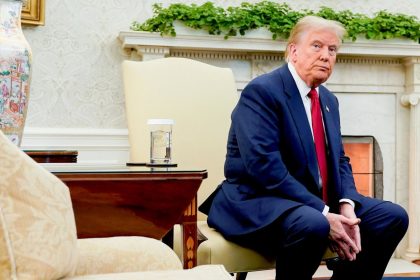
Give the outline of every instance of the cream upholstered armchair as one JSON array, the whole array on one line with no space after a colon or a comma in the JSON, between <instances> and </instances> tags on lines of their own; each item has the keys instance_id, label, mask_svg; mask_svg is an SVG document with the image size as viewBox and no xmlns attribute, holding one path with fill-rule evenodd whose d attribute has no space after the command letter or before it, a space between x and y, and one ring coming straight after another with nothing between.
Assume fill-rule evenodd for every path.
<instances>
[{"instance_id":1,"label":"cream upholstered armchair","mask_svg":"<svg viewBox=\"0 0 420 280\"><path fill-rule=\"evenodd\" d=\"M123 76L130 147L130 162L148 162L149 153L149 137L147 126L147 119L162 118L174 119L173 154L174 162L187 166L204 168L208 169L208 178L204 180L198 194L199 204L209 195L224 178L224 164L228 131L230 126L230 115L238 100L238 95L234 78L231 69L218 67L186 58L164 58L144 62L134 61L123 61ZM228 272L237 273L237 279L245 279L248 272L275 268L275 259L271 257L262 255L255 251L225 240L221 234L209 227L205 221L200 221L198 225L199 230L206 238L198 247L197 257L199 265L210 264L223 264ZM174 237L174 250L181 255L180 242L180 227L176 225ZM330 257L330 251L324 257Z\"/></svg>"},{"instance_id":2,"label":"cream upholstered armchair","mask_svg":"<svg viewBox=\"0 0 420 280\"><path fill-rule=\"evenodd\" d=\"M199 204L209 195L224 178L223 169L226 151L227 136L230 124L230 115L238 100L238 95L234 78L231 69L218 67L186 58L164 58L144 62L132 61L123 61L123 75L130 146L130 162L147 162L149 155L149 137L146 119L163 118L174 119L175 123L173 130L173 161L186 166L204 168L208 170L208 178L202 183L198 196ZM252 250L237 245L224 239L222 235L207 226L206 221L200 221L198 225L199 230L208 238L199 245L197 255L198 265L211 264L223 264L230 273L239 273L243 276L245 272L275 268L275 261ZM176 225L174 237L174 250L180 254L180 227Z\"/></svg>"},{"instance_id":3,"label":"cream upholstered armchair","mask_svg":"<svg viewBox=\"0 0 420 280\"><path fill-rule=\"evenodd\" d=\"M85 239L77 239L75 221L70 197L69 190L60 180L33 160L8 140L0 130L0 279L24 280L83 279L110 279L114 280L149 279L192 279L215 279L212 275L216 274L219 279L231 279L230 275L224 270L223 266L203 266L188 270L183 270L178 256L167 246L160 241L144 237L120 237Z\"/></svg>"}]
</instances>

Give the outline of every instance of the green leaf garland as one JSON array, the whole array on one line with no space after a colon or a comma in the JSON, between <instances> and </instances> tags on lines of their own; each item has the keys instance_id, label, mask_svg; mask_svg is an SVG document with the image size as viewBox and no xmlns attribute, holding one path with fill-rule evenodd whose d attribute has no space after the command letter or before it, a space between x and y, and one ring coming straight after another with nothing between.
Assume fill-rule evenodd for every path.
<instances>
[{"instance_id":1,"label":"green leaf garland","mask_svg":"<svg viewBox=\"0 0 420 280\"><path fill-rule=\"evenodd\" d=\"M254 4L244 2L237 6L231 6L227 8L217 7L211 2L207 2L201 5L176 3L165 8L160 4L153 4L153 16L142 23L134 21L130 28L134 31L158 32L162 35L176 36L174 21L180 21L188 27L205 30L212 35L224 35L226 39L231 36L244 35L246 31L265 27L272 33L272 39L287 38L292 28L299 19L307 15L314 15L341 22L347 30L347 36L354 41L361 35L369 39L408 38L418 42L420 37L420 23L416 17L402 14L393 14L386 11L379 11L372 18L359 13L354 13L349 10L337 11L323 5L317 13L311 10L294 11L285 3L277 3L269 1L262 1Z\"/></svg>"}]
</instances>

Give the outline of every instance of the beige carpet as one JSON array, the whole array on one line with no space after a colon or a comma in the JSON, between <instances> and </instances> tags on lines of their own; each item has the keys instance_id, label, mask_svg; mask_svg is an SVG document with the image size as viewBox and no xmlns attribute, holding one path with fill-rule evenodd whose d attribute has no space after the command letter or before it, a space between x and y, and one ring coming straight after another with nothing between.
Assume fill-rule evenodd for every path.
<instances>
[{"instance_id":1,"label":"beige carpet","mask_svg":"<svg viewBox=\"0 0 420 280\"><path fill-rule=\"evenodd\" d=\"M420 265L417 265L405 260L399 259L391 259L391 260L386 270L386 275L394 275L398 274L403 275L409 273L417 273L420 277ZM275 270L266 270L268 271L263 271L248 273L247 280L275 280ZM317 271L314 276L314 280L328 279L333 273L326 268L322 264ZM416 274L411 276L417 276ZM405 275L408 276L410 275Z\"/></svg>"}]
</instances>

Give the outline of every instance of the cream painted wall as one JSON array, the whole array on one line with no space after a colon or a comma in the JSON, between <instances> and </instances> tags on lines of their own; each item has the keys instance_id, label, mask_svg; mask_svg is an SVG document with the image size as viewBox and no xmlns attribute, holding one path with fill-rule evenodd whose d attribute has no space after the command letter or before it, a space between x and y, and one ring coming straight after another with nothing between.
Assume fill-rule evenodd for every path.
<instances>
[{"instance_id":1,"label":"cream painted wall","mask_svg":"<svg viewBox=\"0 0 420 280\"><path fill-rule=\"evenodd\" d=\"M128 58L127 54L122 51L117 36L120 31L127 30L133 20L143 21L152 15L151 7L155 0L93 0L89 1L75 0L46 0L46 26L34 27L24 27L24 33L33 50L33 71L29 111L28 112L27 127L62 128L126 128L120 66L122 60ZM381 9L415 15L420 15L420 0L361 0L347 1L325 0L318 1L300 0L287 0L291 7L297 9L311 9L315 10L320 6L327 6L340 10L342 4L354 12L359 12L371 14ZM213 2L222 6L237 5L243 1L235 0L219 0ZM171 0L159 2L170 3L176 2L191 3L202 3L206 1L189 1Z\"/></svg>"}]
</instances>

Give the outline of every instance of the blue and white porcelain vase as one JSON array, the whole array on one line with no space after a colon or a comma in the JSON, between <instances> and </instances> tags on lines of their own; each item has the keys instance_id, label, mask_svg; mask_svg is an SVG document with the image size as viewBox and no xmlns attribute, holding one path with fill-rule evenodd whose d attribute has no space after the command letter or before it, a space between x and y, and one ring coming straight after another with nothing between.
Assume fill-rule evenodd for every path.
<instances>
[{"instance_id":1,"label":"blue and white porcelain vase","mask_svg":"<svg viewBox=\"0 0 420 280\"><path fill-rule=\"evenodd\" d=\"M25 123L28 104L30 88L32 53L29 45L23 34L21 26L21 20L22 0L0 0L0 130L14 143L18 146L20 146Z\"/></svg>"}]
</instances>

